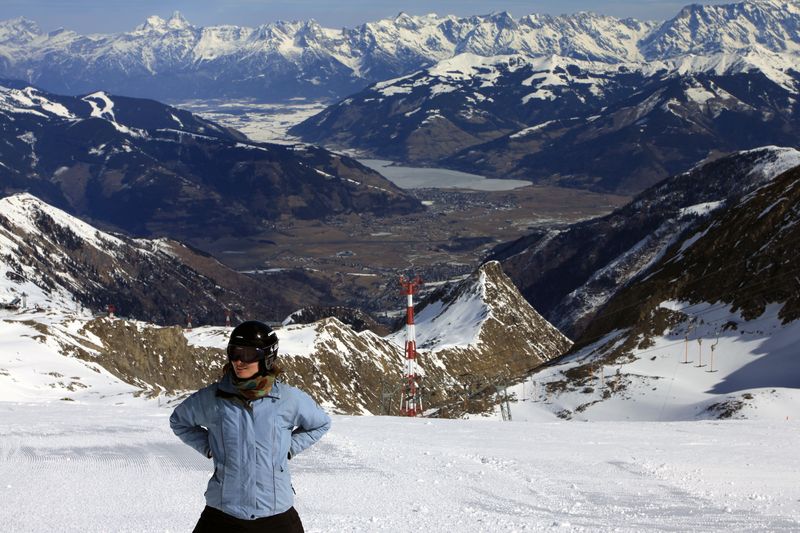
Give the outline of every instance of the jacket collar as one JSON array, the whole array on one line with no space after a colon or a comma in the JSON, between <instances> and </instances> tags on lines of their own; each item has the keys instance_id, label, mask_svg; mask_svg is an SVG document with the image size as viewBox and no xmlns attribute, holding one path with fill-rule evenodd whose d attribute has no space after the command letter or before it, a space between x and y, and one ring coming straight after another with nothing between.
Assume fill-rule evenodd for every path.
<instances>
[{"instance_id":1,"label":"jacket collar","mask_svg":"<svg viewBox=\"0 0 800 533\"><path fill-rule=\"evenodd\" d=\"M218 389L228 394L234 395L238 395L237 389L233 383L231 372L226 372L218 383ZM282 383L276 379L269 393L264 397L278 399L281 397L281 390Z\"/></svg>"}]
</instances>

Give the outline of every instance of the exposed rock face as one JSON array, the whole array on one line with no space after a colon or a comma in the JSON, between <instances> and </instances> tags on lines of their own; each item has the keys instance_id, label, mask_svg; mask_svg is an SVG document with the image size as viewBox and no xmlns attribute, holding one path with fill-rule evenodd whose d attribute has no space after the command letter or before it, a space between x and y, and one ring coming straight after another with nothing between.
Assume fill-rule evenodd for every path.
<instances>
[{"instance_id":1,"label":"exposed rock face","mask_svg":"<svg viewBox=\"0 0 800 533\"><path fill-rule=\"evenodd\" d=\"M513 373L520 373L563 353L572 343L542 317L520 294L509 278L503 272L499 262L491 261L482 266L466 279L454 286L447 286L431 294L417 309L415 322L418 334L417 345L420 351L430 350L430 355L441 361L449 368L452 359L478 357L491 354L491 358L480 366L486 369L505 369ZM403 336L401 331L393 337L398 340Z\"/></svg>"},{"instance_id":2,"label":"exposed rock face","mask_svg":"<svg viewBox=\"0 0 800 533\"><path fill-rule=\"evenodd\" d=\"M475 274L430 298L420 312L420 353L417 362L424 408L441 416L462 416L465 378L470 384L469 394L485 401L470 403L469 409L481 409L490 404L495 391L487 385L493 379L502 377L506 382L521 378L533 367L564 352L572 343L534 312L501 271L497 262L482 266ZM47 316L36 314L27 321L50 359L41 358L41 372L48 373L47 365L66 356L77 357L87 365L82 372L104 368L118 379L137 388L141 394L182 394L219 379L231 328L209 326L187 330L119 319L93 319L54 312ZM275 328L279 339L279 364L285 371L285 380L308 391L317 401L334 412L354 414L398 414L405 369L403 332L384 338L368 330L357 332L332 316L309 324L296 324ZM74 370L75 376L69 383L93 383ZM0 320L0 327L9 328L22 318ZM80 394L98 394L90 387Z\"/></svg>"},{"instance_id":3,"label":"exposed rock face","mask_svg":"<svg viewBox=\"0 0 800 533\"><path fill-rule=\"evenodd\" d=\"M497 262L488 262L466 279L452 286L446 286L429 295L417 308L415 321L417 349L420 354L419 363L424 372L424 383L444 409L454 409L456 414L464 392L480 396L495 392L490 386L497 381L509 382L524 376L534 368L568 350L572 343L533 309L521 295ZM399 346L405 346L405 332L401 330L389 337Z\"/></svg>"},{"instance_id":4,"label":"exposed rock face","mask_svg":"<svg viewBox=\"0 0 800 533\"><path fill-rule=\"evenodd\" d=\"M128 321L103 318L90 321L83 327L85 331L94 335L102 341L95 354L76 349L76 355L86 360L96 362L123 381L142 388L147 393L167 392L171 394L189 389L197 389L218 378L225 360L224 354L219 350L189 345L181 327L160 328Z\"/></svg>"},{"instance_id":5,"label":"exposed rock face","mask_svg":"<svg viewBox=\"0 0 800 533\"><path fill-rule=\"evenodd\" d=\"M287 370L287 381L306 390L320 402L338 412L354 414L379 414L388 410L388 401L384 405L381 393L390 391L393 386L401 381L402 350L396 346L368 330L358 333L335 318L327 318L313 324L301 326L289 326L278 331L281 349L280 363ZM298 339L310 338L311 342L302 346L297 345ZM398 401L400 395L393 395Z\"/></svg>"}]
</instances>

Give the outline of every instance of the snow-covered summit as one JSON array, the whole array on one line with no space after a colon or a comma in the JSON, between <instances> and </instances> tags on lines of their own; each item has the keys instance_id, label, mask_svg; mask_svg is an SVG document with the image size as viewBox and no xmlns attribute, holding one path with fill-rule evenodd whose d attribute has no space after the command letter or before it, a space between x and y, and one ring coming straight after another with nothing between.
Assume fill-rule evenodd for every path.
<instances>
[{"instance_id":1,"label":"snow-covered summit","mask_svg":"<svg viewBox=\"0 0 800 533\"><path fill-rule=\"evenodd\" d=\"M800 51L800 29L797 22L800 17L800 4L792 0L753 0L722 5L707 5L693 4L683 8L675 17L665 22L641 42L642 53L649 59L662 59L689 54L701 55L723 52L739 52L755 48L776 52L789 53L795 55Z\"/></svg>"},{"instance_id":2,"label":"snow-covered summit","mask_svg":"<svg viewBox=\"0 0 800 533\"><path fill-rule=\"evenodd\" d=\"M0 269L5 273L0 278L0 300L11 301L26 293L30 307L37 306L66 310L75 308L76 293L85 290L81 277L85 276L75 264L70 252L83 248L92 255L108 257L111 262L117 257L117 250L124 244L116 237L100 231L27 193L22 193L0 199Z\"/></svg>"},{"instance_id":3,"label":"snow-covered summit","mask_svg":"<svg viewBox=\"0 0 800 533\"><path fill-rule=\"evenodd\" d=\"M484 359L483 370L488 374L508 370L519 372L542 363L565 351L572 342L538 314L520 294L509 278L503 273L499 263L493 261L483 265L463 281L437 289L418 307L415 322L417 348L435 363L435 367L464 370L469 367L468 361L476 357ZM405 331L401 330L390 337L399 346L404 346ZM491 359L481 354L492 354Z\"/></svg>"},{"instance_id":4,"label":"snow-covered summit","mask_svg":"<svg viewBox=\"0 0 800 533\"><path fill-rule=\"evenodd\" d=\"M35 22L23 17L7 20L0 23L0 46L19 46L28 44L35 38L41 35L41 31L39 27Z\"/></svg>"},{"instance_id":5,"label":"snow-covered summit","mask_svg":"<svg viewBox=\"0 0 800 533\"><path fill-rule=\"evenodd\" d=\"M139 32L144 32L153 31L161 33L165 33L172 30L182 30L194 28L183 16L179 11L175 11L169 19L165 20L157 15L149 16L144 23L136 27L134 31Z\"/></svg>"},{"instance_id":6,"label":"snow-covered summit","mask_svg":"<svg viewBox=\"0 0 800 533\"><path fill-rule=\"evenodd\" d=\"M42 216L46 216L63 231L71 233L85 244L93 247L98 251L111 251L115 247L124 245L123 241L113 235L99 230L87 223L73 216L42 201L30 193L20 193L0 199L0 213L9 221L13 221L17 230L27 234L29 238L41 231L41 227L37 226L36 220Z\"/></svg>"},{"instance_id":7,"label":"snow-covered summit","mask_svg":"<svg viewBox=\"0 0 800 533\"><path fill-rule=\"evenodd\" d=\"M23 113L35 115L42 117L75 119L76 117L69 109L52 97L32 87L26 87L22 89L4 87L0 85L0 110L6 114Z\"/></svg>"}]
</instances>

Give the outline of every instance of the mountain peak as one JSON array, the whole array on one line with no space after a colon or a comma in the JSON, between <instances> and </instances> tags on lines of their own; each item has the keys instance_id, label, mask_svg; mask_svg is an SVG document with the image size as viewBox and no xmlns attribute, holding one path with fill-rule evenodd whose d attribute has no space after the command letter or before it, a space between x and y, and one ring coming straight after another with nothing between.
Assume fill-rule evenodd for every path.
<instances>
[{"instance_id":1,"label":"mountain peak","mask_svg":"<svg viewBox=\"0 0 800 533\"><path fill-rule=\"evenodd\" d=\"M172 29L184 29L190 27L191 25L183 16L180 12L176 10L167 22L167 26Z\"/></svg>"},{"instance_id":2,"label":"mountain peak","mask_svg":"<svg viewBox=\"0 0 800 533\"><path fill-rule=\"evenodd\" d=\"M146 18L146 22L135 29L139 31L152 30L162 30L166 28L166 21L158 15L152 15Z\"/></svg>"},{"instance_id":3,"label":"mountain peak","mask_svg":"<svg viewBox=\"0 0 800 533\"><path fill-rule=\"evenodd\" d=\"M504 10L502 11L498 11L490 13L488 17L489 19L497 21L514 21L513 17L509 11Z\"/></svg>"},{"instance_id":4,"label":"mountain peak","mask_svg":"<svg viewBox=\"0 0 800 533\"><path fill-rule=\"evenodd\" d=\"M191 24L187 21L179 11L174 11L169 19L167 20L157 15L152 15L147 18L144 24L137 27L135 31L155 31L160 33L172 30L179 30L191 28Z\"/></svg>"},{"instance_id":5,"label":"mountain peak","mask_svg":"<svg viewBox=\"0 0 800 533\"><path fill-rule=\"evenodd\" d=\"M441 357L456 346L494 346L498 356L503 352L511 359L519 359L519 354L525 354L542 362L562 353L571 345L570 341L540 315L528 304L502 269L498 261L489 261L478 268L468 277L454 285L445 286L433 292L417 309L417 343L422 349L439 353ZM511 348L507 342L514 336L516 345ZM514 324L514 335L509 335L509 324ZM395 333L395 338L401 338L402 334ZM451 327L456 323L460 324L458 328Z\"/></svg>"},{"instance_id":6,"label":"mountain peak","mask_svg":"<svg viewBox=\"0 0 800 533\"><path fill-rule=\"evenodd\" d=\"M25 17L17 17L15 18L9 19L0 22L0 26L11 27L16 27L35 28L38 32L39 28L37 23Z\"/></svg>"},{"instance_id":7,"label":"mountain peak","mask_svg":"<svg viewBox=\"0 0 800 533\"><path fill-rule=\"evenodd\" d=\"M400 27L411 29L418 29L421 25L420 21L416 18L406 13L401 11L391 20L394 24Z\"/></svg>"},{"instance_id":8,"label":"mountain peak","mask_svg":"<svg viewBox=\"0 0 800 533\"><path fill-rule=\"evenodd\" d=\"M38 35L42 35L39 27L35 22L24 17L16 18L0 22L0 43L9 42L20 44L24 44L29 42Z\"/></svg>"},{"instance_id":9,"label":"mountain peak","mask_svg":"<svg viewBox=\"0 0 800 533\"><path fill-rule=\"evenodd\" d=\"M668 58L688 54L704 55L716 52L740 52L758 48L781 52L796 52L798 36L797 19L800 14L800 4L793 0L759 0L745 2L715 5L694 4L686 6L674 17L666 21L654 32L642 41L643 49L648 57Z\"/></svg>"},{"instance_id":10,"label":"mountain peak","mask_svg":"<svg viewBox=\"0 0 800 533\"><path fill-rule=\"evenodd\" d=\"M30 306L42 306L58 312L72 312L78 302L87 309L99 312L108 303L113 303L127 315L169 324L182 322L187 313L202 322L222 321L223 302L237 302L245 316L265 316L287 307L281 295L201 254L168 240L133 239L105 232L28 193L17 193L0 200L0 271L6 273L0 283L0 301L11 301L26 292ZM261 304L271 300L279 304ZM263 295L252 297L262 291Z\"/></svg>"}]
</instances>

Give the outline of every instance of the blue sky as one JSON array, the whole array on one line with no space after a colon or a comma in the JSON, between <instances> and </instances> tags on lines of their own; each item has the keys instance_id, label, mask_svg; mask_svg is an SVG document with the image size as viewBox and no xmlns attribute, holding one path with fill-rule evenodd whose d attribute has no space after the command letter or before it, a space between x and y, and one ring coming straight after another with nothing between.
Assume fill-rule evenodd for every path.
<instances>
[{"instance_id":1,"label":"blue sky","mask_svg":"<svg viewBox=\"0 0 800 533\"><path fill-rule=\"evenodd\" d=\"M199 26L226 24L253 26L279 20L304 20L313 18L326 27L351 27L367 21L393 16L402 11L411 14L437 13L461 15L482 14L506 10L516 17L532 13L556 14L589 11L625 18L663 20L673 17L688 1L654 0L543 0L536 1L506 0L487 1L483 0L336 0L332 1L314 0L0 0L0 20L23 16L38 22L42 30L48 31L61 27L83 33L97 32L102 33L128 31L140 24L150 15L159 15L165 18L178 9L192 24ZM725 0L703 0L695 3L712 4L733 3Z\"/></svg>"}]
</instances>

